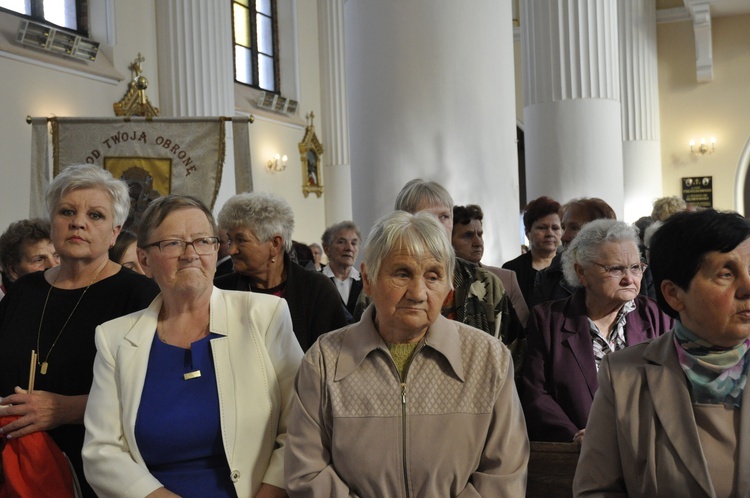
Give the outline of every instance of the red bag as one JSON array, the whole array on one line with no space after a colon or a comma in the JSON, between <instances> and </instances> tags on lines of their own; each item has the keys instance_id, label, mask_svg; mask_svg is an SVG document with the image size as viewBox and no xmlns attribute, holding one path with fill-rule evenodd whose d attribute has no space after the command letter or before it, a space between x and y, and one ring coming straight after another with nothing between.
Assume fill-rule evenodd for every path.
<instances>
[{"instance_id":1,"label":"red bag","mask_svg":"<svg viewBox=\"0 0 750 498\"><path fill-rule=\"evenodd\" d=\"M71 498L75 497L72 471L65 456L49 435L45 432L37 432L17 439L9 439L1 438L0 445L4 444L2 451L2 474L0 474L0 498ZM0 427L12 422L17 416L0 417Z\"/></svg>"}]
</instances>

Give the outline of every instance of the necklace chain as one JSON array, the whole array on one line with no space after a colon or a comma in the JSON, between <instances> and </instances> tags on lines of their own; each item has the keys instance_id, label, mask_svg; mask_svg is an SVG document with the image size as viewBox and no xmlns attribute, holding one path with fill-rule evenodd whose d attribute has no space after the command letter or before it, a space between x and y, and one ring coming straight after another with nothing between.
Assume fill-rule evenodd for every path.
<instances>
[{"instance_id":1,"label":"necklace chain","mask_svg":"<svg viewBox=\"0 0 750 498\"><path fill-rule=\"evenodd\" d=\"M37 355L37 365L41 367L39 372L43 375L47 374L48 365L48 361L51 353L60 338L68 323L77 309L87 291L97 279L109 260L105 259L104 263L98 268L92 280L86 287L76 303L73 309L62 326L50 348L43 362L40 362L41 354ZM59 277L62 270L58 270L58 272L48 291L44 304L40 320L37 337L37 351L41 353L40 345L40 341L42 326L47 306L51 292Z\"/></svg>"}]
</instances>

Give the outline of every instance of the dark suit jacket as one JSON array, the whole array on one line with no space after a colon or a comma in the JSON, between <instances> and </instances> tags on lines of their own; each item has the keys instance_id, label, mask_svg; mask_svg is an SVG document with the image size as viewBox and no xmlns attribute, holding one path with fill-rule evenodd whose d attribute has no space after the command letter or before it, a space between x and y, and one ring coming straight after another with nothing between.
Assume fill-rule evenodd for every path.
<instances>
[{"instance_id":1,"label":"dark suit jacket","mask_svg":"<svg viewBox=\"0 0 750 498\"><path fill-rule=\"evenodd\" d=\"M586 431L573 486L574 496L689 497L716 497L710 470L701 443L688 384L676 354L673 333L668 333L658 339L608 355L601 363L599 377L601 387L592 406L589 426ZM740 426L738 431L736 496L750 496L750 429L750 405L745 398L740 409Z\"/></svg>"},{"instance_id":2,"label":"dark suit jacket","mask_svg":"<svg viewBox=\"0 0 750 498\"><path fill-rule=\"evenodd\" d=\"M502 268L513 270L516 274L518 283L524 299L528 307L531 308L531 300L534 288L536 276L538 271L533 268L532 263L532 256L531 252L527 252L512 260L508 261L502 265Z\"/></svg>"},{"instance_id":3,"label":"dark suit jacket","mask_svg":"<svg viewBox=\"0 0 750 498\"><path fill-rule=\"evenodd\" d=\"M358 299L362 291L363 287L362 279L357 280L353 280L351 286L349 295L347 303L343 303L343 299L339 296L339 300L343 305L346 309L350 317L354 317ZM335 287L335 284L332 279L336 277L331 277L331 282ZM352 318L353 321L359 321L359 315L356 319ZM338 289L337 292L338 295Z\"/></svg>"},{"instance_id":4,"label":"dark suit jacket","mask_svg":"<svg viewBox=\"0 0 750 498\"><path fill-rule=\"evenodd\" d=\"M570 298L541 304L532 309L527 331L528 347L521 383L521 397L530 439L538 441L557 441L570 442L577 431L585 427L595 392L598 388L597 373L590 331L585 306L585 289L580 288ZM629 346L660 336L673 328L673 319L661 311L652 299L640 295L635 299L636 309L626 316L625 337Z\"/></svg>"},{"instance_id":5,"label":"dark suit jacket","mask_svg":"<svg viewBox=\"0 0 750 498\"><path fill-rule=\"evenodd\" d=\"M285 254L284 259L285 266L288 270L284 297L288 303L295 334L303 351L307 351L317 338L324 333L343 327L347 322L338 291L328 278L320 273L306 270L294 262ZM235 272L230 274L214 279L214 285L221 289L250 291L250 279Z\"/></svg>"},{"instance_id":6,"label":"dark suit jacket","mask_svg":"<svg viewBox=\"0 0 750 498\"><path fill-rule=\"evenodd\" d=\"M233 272L233 263L231 258L230 258L217 265L215 276L216 279L221 276L226 275Z\"/></svg>"},{"instance_id":7,"label":"dark suit jacket","mask_svg":"<svg viewBox=\"0 0 750 498\"><path fill-rule=\"evenodd\" d=\"M569 285L564 278L561 259L562 253L558 253L553 259L550 265L546 268L536 273L535 282L531 298L527 303L530 308L542 303L555 300L567 298L575 291L575 288Z\"/></svg>"}]
</instances>

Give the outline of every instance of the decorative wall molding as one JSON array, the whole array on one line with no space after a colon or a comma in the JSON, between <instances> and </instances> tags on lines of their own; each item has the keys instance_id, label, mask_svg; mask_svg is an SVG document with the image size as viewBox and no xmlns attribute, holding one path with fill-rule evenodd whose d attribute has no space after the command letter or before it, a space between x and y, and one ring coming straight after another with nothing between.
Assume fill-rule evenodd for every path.
<instances>
[{"instance_id":1,"label":"decorative wall molding","mask_svg":"<svg viewBox=\"0 0 750 498\"><path fill-rule=\"evenodd\" d=\"M713 81L713 70L711 20L710 3L690 3L686 2L692 17L696 48L696 63L697 81L702 83Z\"/></svg>"},{"instance_id":2,"label":"decorative wall molding","mask_svg":"<svg viewBox=\"0 0 750 498\"><path fill-rule=\"evenodd\" d=\"M581 1L565 2L565 7L555 2L537 2L528 0L522 3L522 21L525 27L522 31L522 51L526 54L523 78L524 106L546 102L573 99L605 99L619 101L620 95L617 61L619 57L618 51L617 4L611 1ZM561 52L565 53L564 57L559 56Z\"/></svg>"}]
</instances>

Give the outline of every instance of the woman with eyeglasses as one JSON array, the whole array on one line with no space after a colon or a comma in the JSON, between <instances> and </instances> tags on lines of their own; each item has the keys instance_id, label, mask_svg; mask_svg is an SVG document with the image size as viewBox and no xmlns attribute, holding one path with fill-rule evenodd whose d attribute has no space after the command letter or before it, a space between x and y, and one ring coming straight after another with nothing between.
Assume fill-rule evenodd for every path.
<instances>
[{"instance_id":1,"label":"woman with eyeglasses","mask_svg":"<svg viewBox=\"0 0 750 498\"><path fill-rule=\"evenodd\" d=\"M600 363L607 354L661 335L671 329L674 321L659 309L655 301L638 293L646 265L640 261L637 232L629 224L609 219L601 219L587 223L570 243L562 259L565 281L576 288L571 297L541 304L533 308L528 324L528 349L521 382L521 397L530 438L535 441L582 442L591 404L598 386L597 373Z\"/></svg>"},{"instance_id":2,"label":"woman with eyeglasses","mask_svg":"<svg viewBox=\"0 0 750 498\"><path fill-rule=\"evenodd\" d=\"M94 379L84 419L86 434L83 451L85 473L92 486L100 496L141 497L186 497L285 496L282 465L286 430L286 419L293 393L293 379L303 355L293 333L288 308L284 300L261 294L218 290L213 285L219 243L217 227L210 211L196 198L171 195L154 200L143 214L138 241L139 263L151 274L162 292L147 309L100 325L96 332L97 355L94 365Z\"/></svg>"},{"instance_id":3,"label":"woman with eyeglasses","mask_svg":"<svg viewBox=\"0 0 750 498\"><path fill-rule=\"evenodd\" d=\"M651 260L659 305L677 320L673 329L659 338L610 355L602 362L599 372L599 389L592 404L587 435L583 443L573 484L573 496L686 497L750 497L750 401L744 395L750 368L750 222L738 213L706 210L673 214L654 234L650 243Z\"/></svg>"}]
</instances>

